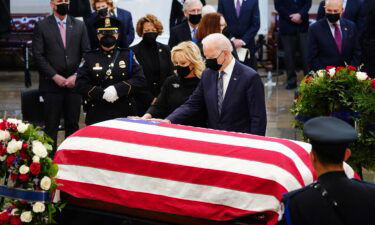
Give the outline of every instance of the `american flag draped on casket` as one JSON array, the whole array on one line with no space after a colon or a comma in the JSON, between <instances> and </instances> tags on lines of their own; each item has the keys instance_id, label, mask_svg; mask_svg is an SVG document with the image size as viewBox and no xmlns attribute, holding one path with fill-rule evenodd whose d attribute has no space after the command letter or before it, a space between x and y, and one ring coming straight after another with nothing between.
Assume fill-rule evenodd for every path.
<instances>
[{"instance_id":1,"label":"american flag draped on casket","mask_svg":"<svg viewBox=\"0 0 375 225\"><path fill-rule=\"evenodd\" d=\"M221 221L230 220L262 212L267 216L268 224L274 224L280 212L280 201L284 193L300 188L312 182L315 178L308 154L311 149L309 144L296 141L206 129L128 119L117 119L99 123L82 129L65 140L60 146L55 157L55 162L59 164L58 182L63 185L58 189L77 198L98 200L124 206L171 214ZM349 171L353 177L353 170Z\"/></svg>"}]
</instances>

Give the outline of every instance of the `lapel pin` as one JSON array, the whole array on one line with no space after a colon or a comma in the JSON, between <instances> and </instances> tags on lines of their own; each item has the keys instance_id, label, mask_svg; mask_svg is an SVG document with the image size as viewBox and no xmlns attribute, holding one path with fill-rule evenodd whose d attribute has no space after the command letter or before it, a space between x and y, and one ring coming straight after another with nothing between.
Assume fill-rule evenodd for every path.
<instances>
[{"instance_id":1,"label":"lapel pin","mask_svg":"<svg viewBox=\"0 0 375 225\"><path fill-rule=\"evenodd\" d=\"M345 26L344 30L347 31L348 30Z\"/></svg>"},{"instance_id":2,"label":"lapel pin","mask_svg":"<svg viewBox=\"0 0 375 225\"><path fill-rule=\"evenodd\" d=\"M159 52L162 52L162 49L159 49Z\"/></svg>"},{"instance_id":3,"label":"lapel pin","mask_svg":"<svg viewBox=\"0 0 375 225\"><path fill-rule=\"evenodd\" d=\"M238 78L234 78L232 79L236 81L237 79Z\"/></svg>"}]
</instances>

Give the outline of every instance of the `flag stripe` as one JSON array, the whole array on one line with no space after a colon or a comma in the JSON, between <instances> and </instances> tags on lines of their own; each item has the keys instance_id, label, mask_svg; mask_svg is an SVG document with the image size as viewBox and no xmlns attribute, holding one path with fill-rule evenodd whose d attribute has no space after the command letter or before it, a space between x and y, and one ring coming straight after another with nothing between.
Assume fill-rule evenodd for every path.
<instances>
[{"instance_id":1,"label":"flag stripe","mask_svg":"<svg viewBox=\"0 0 375 225\"><path fill-rule=\"evenodd\" d=\"M93 152L103 153L131 158L148 160L157 162L161 162L186 166L216 170L220 171L224 171L257 177L272 180L278 183L284 187L289 191L293 190L301 186L294 176L282 168L269 164L258 162L212 155L186 152L176 150L166 149L149 146L139 145L95 138L79 137L71 137L60 145L59 149L72 150L81 150ZM107 147L111 145L111 149Z\"/></svg>"},{"instance_id":2,"label":"flag stripe","mask_svg":"<svg viewBox=\"0 0 375 225\"><path fill-rule=\"evenodd\" d=\"M257 177L221 171L183 166L140 159L135 159L107 154L82 151L74 151L64 150L58 152L59 156L55 162L61 165L75 165L89 167L131 174L165 179L196 184L207 185L245 192L261 194L274 196L280 200L280 196L288 191L282 186L273 181L262 179ZM220 180L216 178L220 176ZM236 182L241 179L241 182ZM63 161L59 159L65 159Z\"/></svg>"},{"instance_id":3,"label":"flag stripe","mask_svg":"<svg viewBox=\"0 0 375 225\"><path fill-rule=\"evenodd\" d=\"M162 126L151 125L119 120L111 120L95 124L92 126L113 128L123 130L130 130L142 133L149 134L160 135L170 137L193 140L206 142L209 143L214 143L254 148L283 153L293 160L304 178L305 184L311 183L313 180L313 175L308 165L312 163L307 164L308 160L304 160L308 155L305 149L302 153L299 148L295 149L291 149L284 145L273 141L260 140L256 140L249 138L225 135L224 134L208 133L213 131L208 130L207 132L198 132ZM300 152L299 155L295 152Z\"/></svg>"},{"instance_id":4,"label":"flag stripe","mask_svg":"<svg viewBox=\"0 0 375 225\"><path fill-rule=\"evenodd\" d=\"M116 172L94 168L71 165L59 165L58 179L82 183L91 184L132 192L152 194L157 198L160 196L164 196L172 198L221 205L233 208L238 209L256 212L279 210L279 201L272 196L249 193L211 186L192 184L151 177L147 177L138 175ZM100 195L110 195L114 193L100 193ZM118 196L116 197L130 198L130 196ZM69 187L65 187L60 190L68 189L69 191ZM98 178L97 174L102 174ZM168 202L163 203L168 205ZM86 190L92 193L92 191Z\"/></svg>"},{"instance_id":5,"label":"flag stripe","mask_svg":"<svg viewBox=\"0 0 375 225\"><path fill-rule=\"evenodd\" d=\"M150 146L161 148L173 149L175 150L212 155L248 160L265 163L272 164L286 170L293 175L303 187L305 184L301 175L293 161L288 157L278 152L266 151L259 149L237 146L213 143L207 144L205 142L182 139L176 140L175 138L156 135L145 134L137 132L125 130L126 131L110 128L87 127L84 131L74 134L75 137L82 137L99 138L103 139Z\"/></svg>"}]
</instances>

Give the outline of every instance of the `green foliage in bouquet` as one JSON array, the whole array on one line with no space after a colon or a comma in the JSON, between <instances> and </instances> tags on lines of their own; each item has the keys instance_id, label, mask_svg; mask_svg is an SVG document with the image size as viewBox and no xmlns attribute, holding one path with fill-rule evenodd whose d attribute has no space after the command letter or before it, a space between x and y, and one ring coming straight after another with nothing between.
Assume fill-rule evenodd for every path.
<instances>
[{"instance_id":1,"label":"green foliage in bouquet","mask_svg":"<svg viewBox=\"0 0 375 225\"><path fill-rule=\"evenodd\" d=\"M350 66L345 67L328 67L324 70L313 72L306 76L301 83L292 113L295 115L297 128L303 129L303 123L311 118L319 116L336 116L345 120L355 126L360 135L358 140L351 146L352 153L350 164L358 169L358 165L370 169L375 169L375 81L370 79L366 73L358 71L356 67Z\"/></svg>"},{"instance_id":2,"label":"green foliage in bouquet","mask_svg":"<svg viewBox=\"0 0 375 225\"><path fill-rule=\"evenodd\" d=\"M2 195L0 203L0 224L11 225L18 225L22 224L39 225L55 223L54 218L55 213L63 208L65 204L59 203L54 203L51 201L54 193L58 185L55 179L58 171L58 166L54 164L49 155L52 151L52 140L39 128L15 119L4 119L0 121L0 177L2 181L0 188L1 190L0 195ZM33 199L39 199L34 201L19 198L20 194L27 193L28 196L34 196ZM13 193L10 197L9 193Z\"/></svg>"}]
</instances>

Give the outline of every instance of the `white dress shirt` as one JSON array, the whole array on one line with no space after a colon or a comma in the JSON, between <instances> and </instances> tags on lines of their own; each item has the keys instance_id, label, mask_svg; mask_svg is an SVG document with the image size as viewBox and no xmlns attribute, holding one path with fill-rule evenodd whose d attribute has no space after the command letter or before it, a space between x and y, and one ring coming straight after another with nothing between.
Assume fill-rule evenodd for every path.
<instances>
[{"instance_id":1,"label":"white dress shirt","mask_svg":"<svg viewBox=\"0 0 375 225\"><path fill-rule=\"evenodd\" d=\"M226 92L232 75L235 63L236 60L235 60L233 56L232 59L228 66L223 70L226 73L223 76L223 97L225 97Z\"/></svg>"},{"instance_id":2,"label":"white dress shirt","mask_svg":"<svg viewBox=\"0 0 375 225\"><path fill-rule=\"evenodd\" d=\"M64 29L66 30L66 28L67 16L64 16L66 17L62 20L59 20L61 19L56 16L54 16L56 20L59 30L60 28L60 22L63 22Z\"/></svg>"}]
</instances>

